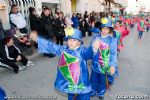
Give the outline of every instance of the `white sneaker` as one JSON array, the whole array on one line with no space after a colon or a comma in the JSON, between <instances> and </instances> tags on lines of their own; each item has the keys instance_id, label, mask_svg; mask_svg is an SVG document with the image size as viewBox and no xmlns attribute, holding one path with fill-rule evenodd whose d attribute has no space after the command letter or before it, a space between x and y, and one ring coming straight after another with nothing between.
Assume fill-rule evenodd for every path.
<instances>
[{"instance_id":1,"label":"white sneaker","mask_svg":"<svg viewBox=\"0 0 150 100\"><path fill-rule=\"evenodd\" d=\"M21 71L27 69L27 67L25 66L19 66L19 71Z\"/></svg>"},{"instance_id":2,"label":"white sneaker","mask_svg":"<svg viewBox=\"0 0 150 100\"><path fill-rule=\"evenodd\" d=\"M28 61L27 65L25 66L29 67L35 65L32 61Z\"/></svg>"}]
</instances>

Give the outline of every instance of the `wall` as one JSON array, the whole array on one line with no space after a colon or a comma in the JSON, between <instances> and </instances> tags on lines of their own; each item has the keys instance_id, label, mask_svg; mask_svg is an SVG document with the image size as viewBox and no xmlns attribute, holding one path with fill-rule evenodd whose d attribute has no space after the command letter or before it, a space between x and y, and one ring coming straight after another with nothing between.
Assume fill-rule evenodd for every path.
<instances>
[{"instance_id":1,"label":"wall","mask_svg":"<svg viewBox=\"0 0 150 100\"><path fill-rule=\"evenodd\" d=\"M8 8L8 6L6 2L2 2L1 0L0 5L2 3L6 5L6 8L4 9L0 9L0 17L2 21L4 29L9 29L10 28L9 21Z\"/></svg>"},{"instance_id":2,"label":"wall","mask_svg":"<svg viewBox=\"0 0 150 100\"><path fill-rule=\"evenodd\" d=\"M76 0L71 0L71 9L72 13L76 12L76 8L77 2Z\"/></svg>"},{"instance_id":3,"label":"wall","mask_svg":"<svg viewBox=\"0 0 150 100\"><path fill-rule=\"evenodd\" d=\"M104 11L104 7L101 3L104 1L102 0L71 0L71 4L72 8L71 6L72 10L71 9L72 13L74 12L83 13L83 15L85 11L88 11L89 13L93 11L97 12L101 12Z\"/></svg>"}]
</instances>

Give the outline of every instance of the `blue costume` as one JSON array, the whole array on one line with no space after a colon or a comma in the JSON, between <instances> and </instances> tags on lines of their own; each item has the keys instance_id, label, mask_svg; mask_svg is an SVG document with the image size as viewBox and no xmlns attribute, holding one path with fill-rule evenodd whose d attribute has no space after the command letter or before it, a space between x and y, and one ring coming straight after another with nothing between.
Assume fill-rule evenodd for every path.
<instances>
[{"instance_id":1,"label":"blue costume","mask_svg":"<svg viewBox=\"0 0 150 100\"><path fill-rule=\"evenodd\" d=\"M79 26L79 22L77 17L73 17L71 18L73 23L73 28L78 28Z\"/></svg>"},{"instance_id":2,"label":"blue costume","mask_svg":"<svg viewBox=\"0 0 150 100\"><path fill-rule=\"evenodd\" d=\"M98 51L93 53L92 68L91 79L90 79L92 87L92 94L91 94L92 96L96 95L96 91L99 97L103 97L107 89L109 84L113 84L114 78L118 73L117 64L117 39L112 37L112 36L109 35L109 34L105 36L105 37L100 34L96 35L95 35L92 40L92 43L96 40L98 39L100 43L100 46ZM103 24L102 23L102 28L105 27L113 28L111 26L111 22L107 21L103 21L107 23ZM114 75L110 75L110 67L113 67L111 66L115 67L115 73Z\"/></svg>"},{"instance_id":3,"label":"blue costume","mask_svg":"<svg viewBox=\"0 0 150 100\"><path fill-rule=\"evenodd\" d=\"M0 100L7 100L6 97L5 91L0 87Z\"/></svg>"},{"instance_id":4,"label":"blue costume","mask_svg":"<svg viewBox=\"0 0 150 100\"><path fill-rule=\"evenodd\" d=\"M90 32L94 33L92 34L95 35L100 33L100 32L99 28L98 28L92 27L94 28L91 28Z\"/></svg>"},{"instance_id":5,"label":"blue costume","mask_svg":"<svg viewBox=\"0 0 150 100\"><path fill-rule=\"evenodd\" d=\"M38 51L44 53L53 53L60 57L57 68L57 75L54 86L55 86L56 89L62 92L64 92L68 94L68 98L69 100L73 100L73 98L76 98L76 100L89 100L90 98L91 86L90 84L88 71L87 64L87 60L92 58L92 49L91 47L87 48L81 46L78 48L74 50L69 49L69 47L67 46L60 46L53 43L40 37L38 37L38 42L37 40L38 46ZM82 34L79 30L75 29L69 31L67 38L64 39L66 40L69 38L76 39L82 42L83 44L82 38Z\"/></svg>"}]
</instances>

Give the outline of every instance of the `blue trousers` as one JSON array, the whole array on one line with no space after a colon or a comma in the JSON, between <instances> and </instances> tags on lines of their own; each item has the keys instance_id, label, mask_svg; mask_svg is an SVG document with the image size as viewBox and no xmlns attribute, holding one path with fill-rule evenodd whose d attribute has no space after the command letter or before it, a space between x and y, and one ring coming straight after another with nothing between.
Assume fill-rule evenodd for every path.
<instances>
[{"instance_id":1,"label":"blue trousers","mask_svg":"<svg viewBox=\"0 0 150 100\"><path fill-rule=\"evenodd\" d=\"M146 28L147 32L148 32L150 27L148 25Z\"/></svg>"},{"instance_id":2,"label":"blue trousers","mask_svg":"<svg viewBox=\"0 0 150 100\"><path fill-rule=\"evenodd\" d=\"M3 89L0 87L0 100L7 100L6 97L6 95Z\"/></svg>"},{"instance_id":3,"label":"blue trousers","mask_svg":"<svg viewBox=\"0 0 150 100\"><path fill-rule=\"evenodd\" d=\"M90 100L90 95L92 94L89 93L85 93L87 94L76 94L78 95L72 94L68 94L68 100Z\"/></svg>"},{"instance_id":4,"label":"blue trousers","mask_svg":"<svg viewBox=\"0 0 150 100\"><path fill-rule=\"evenodd\" d=\"M143 32L144 31L139 31L139 36L138 36L140 40L142 38Z\"/></svg>"},{"instance_id":5,"label":"blue trousers","mask_svg":"<svg viewBox=\"0 0 150 100\"><path fill-rule=\"evenodd\" d=\"M106 75L105 74L101 74L96 72L92 70L91 76L90 80L92 88L91 96L92 96L96 95L97 92L97 97L98 96L102 96L103 97L107 89L106 84ZM113 77L109 75L107 75L108 80L109 84L113 84L114 80L114 77Z\"/></svg>"}]
</instances>

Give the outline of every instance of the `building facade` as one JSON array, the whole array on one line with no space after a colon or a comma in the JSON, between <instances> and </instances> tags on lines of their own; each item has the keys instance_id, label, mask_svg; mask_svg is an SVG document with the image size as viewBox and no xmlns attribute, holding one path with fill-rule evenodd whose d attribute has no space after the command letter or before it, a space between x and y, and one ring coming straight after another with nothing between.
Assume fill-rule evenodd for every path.
<instances>
[{"instance_id":1,"label":"building facade","mask_svg":"<svg viewBox=\"0 0 150 100\"><path fill-rule=\"evenodd\" d=\"M11 5L14 4L18 5L20 9L20 11L25 17L28 23L28 17L29 13L28 8L31 7L35 7L38 15L40 16L40 15L42 11L42 6L48 6L52 11L54 14L55 9L58 8L60 9L60 11L64 12L64 15L68 15L71 16L73 12L74 13L80 13L84 14L85 11L88 11L90 14L92 11L97 12L106 12L113 11L119 9L120 6L116 6L116 4L122 5L121 4L125 5L127 0L0 0L0 7L5 5L5 7L4 8L0 8L0 15L4 15L0 17L3 21L4 28L6 29L10 28L9 25L9 14ZM121 1L123 2L120 2Z\"/></svg>"}]
</instances>

